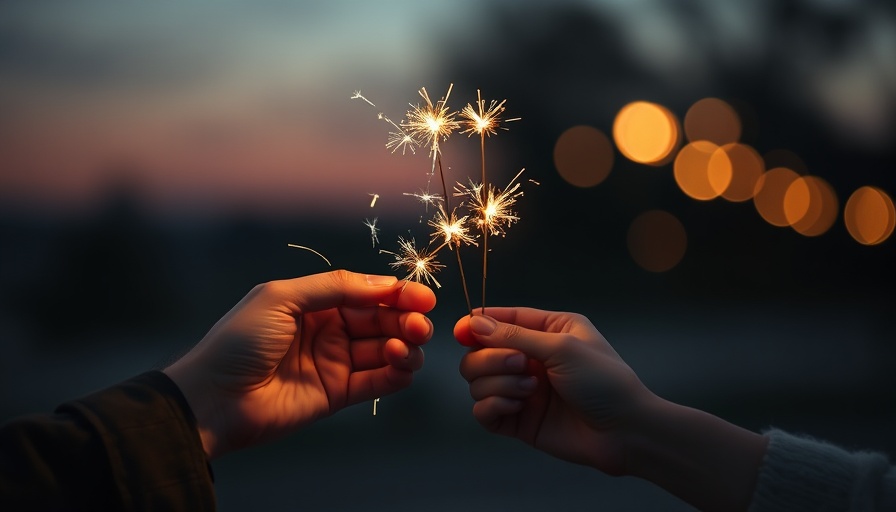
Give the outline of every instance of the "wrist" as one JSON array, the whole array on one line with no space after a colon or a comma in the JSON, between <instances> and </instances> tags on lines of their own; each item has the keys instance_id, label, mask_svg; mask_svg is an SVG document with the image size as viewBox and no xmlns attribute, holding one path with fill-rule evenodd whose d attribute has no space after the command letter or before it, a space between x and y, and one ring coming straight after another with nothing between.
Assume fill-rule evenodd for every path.
<instances>
[{"instance_id":1,"label":"wrist","mask_svg":"<svg viewBox=\"0 0 896 512\"><path fill-rule=\"evenodd\" d=\"M648 480L702 510L746 510L751 500L759 468L767 446L767 439L759 434L744 429L703 411L673 403L655 396L642 411L625 443L626 463L626 474Z\"/></svg>"},{"instance_id":2,"label":"wrist","mask_svg":"<svg viewBox=\"0 0 896 512\"><path fill-rule=\"evenodd\" d=\"M205 390L207 382L205 382L182 364L181 360L162 370L178 387L189 405L196 422L196 427L205 453L209 461L222 455L220 429L215 427L218 412L209 398L212 395Z\"/></svg>"}]
</instances>

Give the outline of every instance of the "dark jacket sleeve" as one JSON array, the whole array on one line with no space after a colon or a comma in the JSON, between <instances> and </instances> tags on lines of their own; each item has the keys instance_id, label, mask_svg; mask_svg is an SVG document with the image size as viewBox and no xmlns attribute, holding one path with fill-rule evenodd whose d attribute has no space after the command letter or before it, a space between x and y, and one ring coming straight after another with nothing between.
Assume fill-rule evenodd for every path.
<instances>
[{"instance_id":1,"label":"dark jacket sleeve","mask_svg":"<svg viewBox=\"0 0 896 512\"><path fill-rule=\"evenodd\" d=\"M0 429L0 510L166 510L214 510L215 502L211 471L203 450L192 412L178 387L162 372L152 370L114 386L59 406L53 414L24 416L7 422Z\"/></svg>"}]
</instances>

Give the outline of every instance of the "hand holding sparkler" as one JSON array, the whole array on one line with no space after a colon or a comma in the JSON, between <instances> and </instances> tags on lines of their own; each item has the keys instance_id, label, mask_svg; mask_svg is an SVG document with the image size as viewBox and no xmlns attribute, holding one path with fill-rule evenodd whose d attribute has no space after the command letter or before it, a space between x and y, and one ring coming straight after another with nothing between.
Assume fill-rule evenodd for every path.
<instances>
[{"instance_id":1,"label":"hand holding sparkler","mask_svg":"<svg viewBox=\"0 0 896 512\"><path fill-rule=\"evenodd\" d=\"M276 439L352 404L372 400L407 387L424 362L421 347L432 337L433 326L425 314L436 305L433 290L418 283L403 283L390 276L365 275L339 270L259 285L216 324L188 354L164 370L181 389L196 417L204 449L210 458L254 444Z\"/></svg>"},{"instance_id":2,"label":"hand holding sparkler","mask_svg":"<svg viewBox=\"0 0 896 512\"><path fill-rule=\"evenodd\" d=\"M460 344L477 347L462 358L460 369L474 399L473 415L490 432L517 438L555 457L592 467L612 475L632 475L652 482L701 510L746 510L756 484L757 470L765 453L768 439L709 414L663 400L649 390L588 319L579 314L532 309L490 307L488 316L464 316L455 324L454 333ZM798 449L785 455L790 459ZM786 470L797 472L795 465Z\"/></svg>"}]
</instances>

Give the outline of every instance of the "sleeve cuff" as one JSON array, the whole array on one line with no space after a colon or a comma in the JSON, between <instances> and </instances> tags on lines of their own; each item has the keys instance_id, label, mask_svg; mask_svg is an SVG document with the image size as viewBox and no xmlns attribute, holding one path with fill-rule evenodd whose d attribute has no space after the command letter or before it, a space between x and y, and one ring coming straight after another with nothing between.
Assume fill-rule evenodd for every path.
<instances>
[{"instance_id":1,"label":"sleeve cuff","mask_svg":"<svg viewBox=\"0 0 896 512\"><path fill-rule=\"evenodd\" d=\"M198 432L195 418L185 398L177 386L162 371L150 371L83 398L60 406L60 410L69 409L85 418L96 431L104 446L116 485L126 510L213 510L215 506L212 474Z\"/></svg>"}]
</instances>

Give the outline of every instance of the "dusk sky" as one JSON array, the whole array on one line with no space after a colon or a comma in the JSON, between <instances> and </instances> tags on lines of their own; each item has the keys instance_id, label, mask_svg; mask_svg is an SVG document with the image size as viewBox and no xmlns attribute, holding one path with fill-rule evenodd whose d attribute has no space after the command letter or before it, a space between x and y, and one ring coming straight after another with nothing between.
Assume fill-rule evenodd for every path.
<instances>
[{"instance_id":1,"label":"dusk sky","mask_svg":"<svg viewBox=\"0 0 896 512\"><path fill-rule=\"evenodd\" d=\"M426 155L403 158L384 149L388 127L375 119L378 109L400 120L422 86L437 100L452 79L442 65L449 55L455 61L475 56L475 40L485 41L502 8L519 14L535 2L404 2L274 2L199 1L177 4L2 2L0 14L0 200L7 209L66 211L92 205L113 185L128 184L151 210L214 213L233 209L300 214L309 210L338 214L343 205L379 192L383 197L417 190ZM793 33L789 46L805 50L779 85L795 102L816 110L857 147L877 148L891 139L896 91L896 36L893 19L862 10L863 36L831 60L811 47L806 34ZM578 0L618 24L626 57L682 89L711 90L712 75L701 49L706 43L687 24L675 23L661 1L643 0L632 2ZM724 38L711 42L721 54L746 63L767 51L763 18L768 2L696 2ZM475 99L475 84L463 84L451 92L454 109ZM828 13L847 12L844 1L805 1ZM452 150L460 163L467 149L475 159L476 143L457 143ZM379 105L377 109L349 97L357 89ZM585 112L602 98L579 97ZM495 42L513 56L515 40ZM544 98L564 97L563 84ZM515 91L492 91L497 97ZM610 118L592 120L606 126Z\"/></svg>"}]
</instances>

